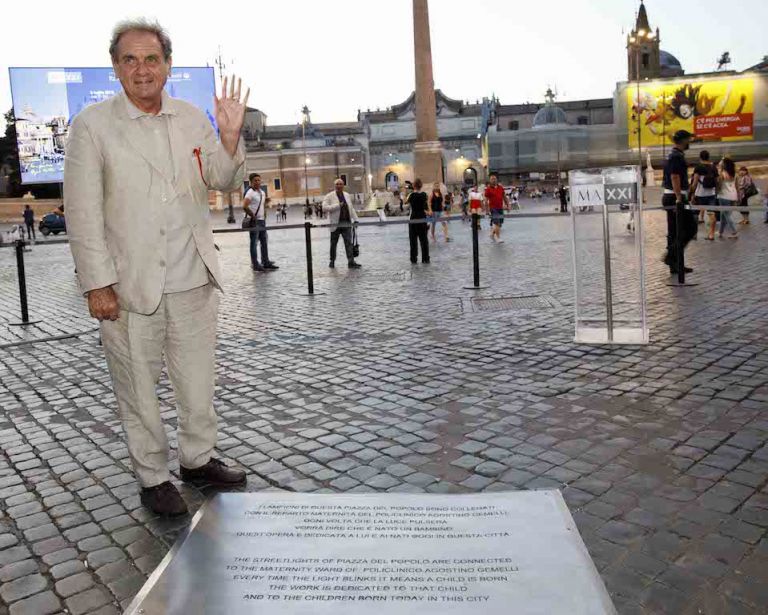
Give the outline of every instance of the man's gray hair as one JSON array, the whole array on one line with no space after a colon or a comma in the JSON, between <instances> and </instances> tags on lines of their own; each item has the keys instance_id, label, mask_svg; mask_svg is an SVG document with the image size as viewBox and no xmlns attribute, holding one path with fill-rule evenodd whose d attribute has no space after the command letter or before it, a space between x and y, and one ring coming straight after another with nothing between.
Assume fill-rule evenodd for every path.
<instances>
[{"instance_id":1,"label":"man's gray hair","mask_svg":"<svg viewBox=\"0 0 768 615\"><path fill-rule=\"evenodd\" d=\"M166 30L156 21L141 17L142 18L129 19L118 22L114 28L112 34L109 50L110 55L113 61L117 62L117 51L119 40L122 35L130 31L140 31L152 33L156 35L161 45L165 61L170 60L172 53L172 45L171 40Z\"/></svg>"}]
</instances>

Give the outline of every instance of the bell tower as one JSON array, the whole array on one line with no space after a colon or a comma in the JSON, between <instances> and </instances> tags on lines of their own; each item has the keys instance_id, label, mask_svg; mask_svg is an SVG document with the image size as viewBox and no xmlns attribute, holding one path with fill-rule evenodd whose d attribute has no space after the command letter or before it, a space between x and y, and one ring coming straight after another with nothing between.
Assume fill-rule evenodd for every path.
<instances>
[{"instance_id":1,"label":"bell tower","mask_svg":"<svg viewBox=\"0 0 768 615\"><path fill-rule=\"evenodd\" d=\"M654 32L650 26L646 9L643 0L641 0L634 28L627 37L628 74L626 78L630 81L659 78L661 75L660 40L658 27Z\"/></svg>"}]
</instances>

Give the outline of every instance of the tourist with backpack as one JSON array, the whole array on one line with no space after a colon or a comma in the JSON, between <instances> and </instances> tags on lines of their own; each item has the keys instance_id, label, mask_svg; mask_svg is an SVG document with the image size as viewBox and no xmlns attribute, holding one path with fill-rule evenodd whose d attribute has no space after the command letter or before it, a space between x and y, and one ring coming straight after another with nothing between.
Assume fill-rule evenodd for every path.
<instances>
[{"instance_id":1,"label":"tourist with backpack","mask_svg":"<svg viewBox=\"0 0 768 615\"><path fill-rule=\"evenodd\" d=\"M718 169L710 160L710 153L706 150L702 150L699 156L700 160L694 168L693 175L689 192L693 204L698 205L715 205L717 197ZM716 223L719 222L719 213L712 211L707 212L709 220L707 226L707 232L706 239L713 240L715 231ZM699 215L699 221L702 221L705 214L705 210L700 210Z\"/></svg>"}]
</instances>

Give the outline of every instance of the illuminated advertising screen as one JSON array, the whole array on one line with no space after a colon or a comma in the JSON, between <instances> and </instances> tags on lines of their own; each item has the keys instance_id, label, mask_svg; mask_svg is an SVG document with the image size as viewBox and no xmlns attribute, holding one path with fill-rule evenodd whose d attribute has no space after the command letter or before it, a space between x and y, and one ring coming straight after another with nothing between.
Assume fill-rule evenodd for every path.
<instances>
[{"instance_id":1,"label":"illuminated advertising screen","mask_svg":"<svg viewBox=\"0 0 768 615\"><path fill-rule=\"evenodd\" d=\"M123 89L112 69L106 68L10 68L10 81L16 128L22 183L39 183L62 182L67 131L72 119L84 108L112 97ZM201 109L215 126L213 111L214 77L213 69L209 67L174 67L165 88L170 96L186 100Z\"/></svg>"},{"instance_id":2,"label":"illuminated advertising screen","mask_svg":"<svg viewBox=\"0 0 768 615\"><path fill-rule=\"evenodd\" d=\"M677 130L685 129L702 141L737 141L754 139L754 80L748 77L724 77L723 79L701 80L681 78L673 81L641 83L638 91L635 84L629 83L626 90L627 100L629 147L638 147L638 113L639 117L639 128L642 146L661 146L672 142L672 136Z\"/></svg>"}]
</instances>

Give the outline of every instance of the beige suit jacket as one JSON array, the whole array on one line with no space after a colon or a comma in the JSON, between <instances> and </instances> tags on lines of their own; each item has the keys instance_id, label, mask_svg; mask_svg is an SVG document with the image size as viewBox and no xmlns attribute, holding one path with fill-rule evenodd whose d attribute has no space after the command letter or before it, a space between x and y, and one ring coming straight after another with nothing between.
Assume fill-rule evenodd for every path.
<instances>
[{"instance_id":1,"label":"beige suit jacket","mask_svg":"<svg viewBox=\"0 0 768 615\"><path fill-rule=\"evenodd\" d=\"M341 204L335 190L328 193L324 198L322 204L324 212L329 215L329 223L332 230L338 228ZM351 223L358 222L359 218L353 204L350 194L345 191L343 193L349 210Z\"/></svg>"},{"instance_id":2,"label":"beige suit jacket","mask_svg":"<svg viewBox=\"0 0 768 615\"><path fill-rule=\"evenodd\" d=\"M185 210L185 221L191 228L197 249L216 285L221 288L221 276L209 219L208 189L227 190L241 189L244 176L245 151L242 138L233 159L221 146L209 121L199 109L189 103L163 95L163 108L169 115L169 135L175 176L160 182L167 166L158 161L152 148L132 126L125 95L121 93L108 100L88 107L76 116L70 127L66 150L64 181L64 199L68 234L82 292L114 285L122 309L143 314L152 314L159 305L165 284L166 222L163 208L168 199L177 198L189 205ZM197 147L201 150L202 174L194 151Z\"/></svg>"}]
</instances>

